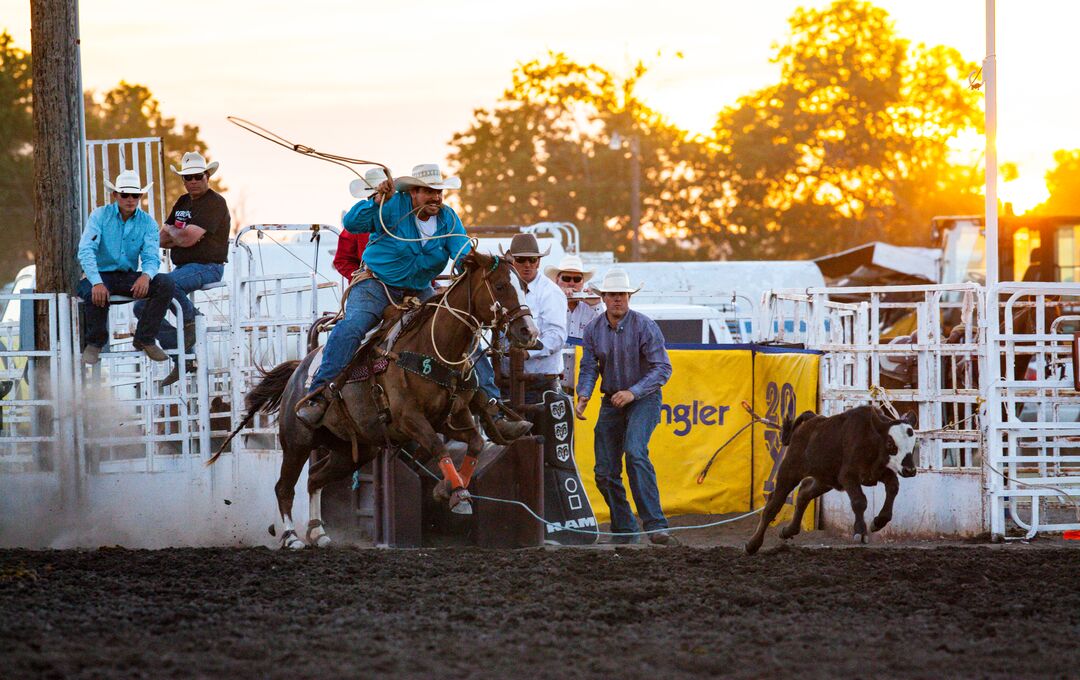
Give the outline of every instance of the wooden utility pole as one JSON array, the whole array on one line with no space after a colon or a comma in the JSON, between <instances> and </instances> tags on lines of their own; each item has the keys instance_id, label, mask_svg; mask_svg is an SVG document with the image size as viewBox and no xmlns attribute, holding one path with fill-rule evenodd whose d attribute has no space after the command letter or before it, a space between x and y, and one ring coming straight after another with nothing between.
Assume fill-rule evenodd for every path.
<instances>
[{"instance_id":1,"label":"wooden utility pole","mask_svg":"<svg viewBox=\"0 0 1080 680\"><path fill-rule=\"evenodd\" d=\"M82 224L80 149L81 145L81 96L77 36L77 3L73 0L31 0L31 40L33 85L34 215L36 246L36 287L38 292L74 292L79 276L76 252ZM39 310L37 327L39 343L43 329L47 335L47 310Z\"/></svg>"}]
</instances>

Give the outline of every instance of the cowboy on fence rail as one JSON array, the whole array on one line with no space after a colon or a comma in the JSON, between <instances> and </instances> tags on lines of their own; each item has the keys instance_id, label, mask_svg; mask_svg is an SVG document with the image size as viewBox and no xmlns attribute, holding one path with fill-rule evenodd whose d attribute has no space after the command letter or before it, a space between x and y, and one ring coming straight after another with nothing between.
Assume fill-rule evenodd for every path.
<instances>
[{"instance_id":1,"label":"cowboy on fence rail","mask_svg":"<svg viewBox=\"0 0 1080 680\"><path fill-rule=\"evenodd\" d=\"M135 331L133 346L155 361L165 361L169 358L155 340L174 292L174 283L169 274L159 272L158 227L153 218L139 207L142 198L153 183L142 186L138 174L132 170L124 170L117 176L115 184L105 180L105 187L112 192L113 203L94 210L89 217L78 247L78 258L84 274L77 287L76 293L84 302L86 345L83 352L83 362L96 365L100 359L99 355L108 340L108 316L110 295L129 295L134 298L148 300Z\"/></svg>"},{"instance_id":2,"label":"cowboy on fence rail","mask_svg":"<svg viewBox=\"0 0 1080 680\"><path fill-rule=\"evenodd\" d=\"M195 342L195 317L201 314L188 296L205 285L221 281L227 259L231 219L225 198L209 187L210 178L220 165L216 161L208 164L202 155L193 151L184 154L179 169L170 165L170 170L182 178L186 193L178 198L160 230L159 237L161 247L170 249L170 257L175 269L170 273L175 285L173 297L182 308L185 351L190 350ZM161 346L167 350L175 349L177 337L174 326L164 320L157 336ZM168 386L179 379L178 358L174 358L173 370L162 380L162 386ZM137 317L142 314L145 303L137 302L133 311Z\"/></svg>"}]
</instances>

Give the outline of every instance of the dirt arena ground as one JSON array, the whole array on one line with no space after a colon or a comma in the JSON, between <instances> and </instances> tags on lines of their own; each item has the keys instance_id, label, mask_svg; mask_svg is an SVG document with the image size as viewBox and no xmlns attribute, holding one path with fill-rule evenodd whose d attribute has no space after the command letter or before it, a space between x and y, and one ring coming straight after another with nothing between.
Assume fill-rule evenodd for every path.
<instances>
[{"instance_id":1,"label":"dirt arena ground","mask_svg":"<svg viewBox=\"0 0 1080 680\"><path fill-rule=\"evenodd\" d=\"M728 533L687 535L687 546L676 548L626 547L556 548L510 551L455 549L396 551L352 547L290 553L260 549L209 549L54 551L0 551L0 677L439 677L596 678L785 677L1076 677L1080 654L1080 549L1058 540L1025 544L877 544L859 547L813 532L799 537L796 546L777 548L773 530L761 554L747 558L736 545L749 526Z\"/></svg>"}]
</instances>

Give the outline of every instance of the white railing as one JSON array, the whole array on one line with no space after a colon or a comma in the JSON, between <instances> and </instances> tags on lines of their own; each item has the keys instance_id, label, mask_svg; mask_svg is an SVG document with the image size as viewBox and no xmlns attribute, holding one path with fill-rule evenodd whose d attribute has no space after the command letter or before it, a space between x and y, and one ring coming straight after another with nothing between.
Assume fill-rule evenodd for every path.
<instances>
[{"instance_id":1,"label":"white railing","mask_svg":"<svg viewBox=\"0 0 1080 680\"><path fill-rule=\"evenodd\" d=\"M333 226L302 224L274 224L245 226L233 239L230 250L232 273L230 281L229 352L228 359L231 412L234 425L239 423L244 414L243 397L262 377L261 372L282 362L306 357L309 328L323 313L338 312L344 280L332 267L332 253L340 230ZM256 452L276 449L276 418L259 415L235 442L233 448ZM239 456L233 456L233 466L239 466Z\"/></svg>"},{"instance_id":2,"label":"white railing","mask_svg":"<svg viewBox=\"0 0 1080 680\"><path fill-rule=\"evenodd\" d=\"M899 411L917 410L920 436L920 466L927 469L977 468L980 433L977 406L981 399L977 382L980 348L977 341L982 292L976 285L950 285L828 289L774 292L764 296L759 323L760 340L796 343L823 352L819 381L820 411L829 415L872 400L871 392L886 396ZM955 330L950 337L942 331L944 322Z\"/></svg>"},{"instance_id":3,"label":"white railing","mask_svg":"<svg viewBox=\"0 0 1080 680\"><path fill-rule=\"evenodd\" d=\"M948 472L975 472L981 476L984 499L983 525L996 538L1006 538L1009 519L1030 538L1040 531L1080 530L1080 394L1075 388L1072 366L1073 329L1080 330L1080 284L1048 283L1004 283L993 296L975 284L777 291L764 296L758 323L759 340L796 343L824 352L820 372L819 410L827 415L884 396L902 412L908 405L917 409L921 471L947 475L938 481L948 490Z\"/></svg>"},{"instance_id":4,"label":"white railing","mask_svg":"<svg viewBox=\"0 0 1080 680\"><path fill-rule=\"evenodd\" d=\"M146 210L154 220L160 224L166 220L165 201L164 148L161 138L154 137L86 141L87 183L85 214L111 202L110 192L105 188L104 181L114 182L117 174L124 170L134 170L139 176L144 185L153 183L147 193Z\"/></svg>"},{"instance_id":5,"label":"white railing","mask_svg":"<svg viewBox=\"0 0 1080 680\"><path fill-rule=\"evenodd\" d=\"M1076 330L1080 300L1080 284L1054 283L1000 283L994 296L1002 322L992 327L986 349L987 356L1001 359L987 362L986 434L990 475L988 480L992 535L1005 537L1009 518L1030 537L1041 531L1080 530L1080 393L1075 388L1072 355L1074 341L1070 325Z\"/></svg>"},{"instance_id":6,"label":"white railing","mask_svg":"<svg viewBox=\"0 0 1080 680\"><path fill-rule=\"evenodd\" d=\"M72 368L73 362L70 328L69 299L67 295L20 293L0 296L0 302L23 306L25 314L30 317L21 324L17 321L3 324L2 332L4 344L0 354L0 362L4 367L5 394L0 402L3 421L0 431L0 476L21 472L70 477L72 461L64 456L65 444L74 440ZM44 304L47 308L47 347L35 350L32 321L34 304ZM70 395L67 399L56 400L56 395Z\"/></svg>"}]
</instances>

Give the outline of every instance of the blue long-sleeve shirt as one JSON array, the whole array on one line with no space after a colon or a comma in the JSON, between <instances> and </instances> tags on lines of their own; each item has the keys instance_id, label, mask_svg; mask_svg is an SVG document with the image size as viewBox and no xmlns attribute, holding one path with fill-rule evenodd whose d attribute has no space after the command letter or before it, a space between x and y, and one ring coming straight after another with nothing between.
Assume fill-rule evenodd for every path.
<instances>
[{"instance_id":1,"label":"blue long-sleeve shirt","mask_svg":"<svg viewBox=\"0 0 1080 680\"><path fill-rule=\"evenodd\" d=\"M159 227L150 215L138 208L129 219L123 221L116 203L95 209L89 217L78 247L77 257L88 280L94 285L102 283L101 272L140 270L151 278L157 275L160 267L159 244Z\"/></svg>"},{"instance_id":2,"label":"blue long-sleeve shirt","mask_svg":"<svg viewBox=\"0 0 1080 680\"><path fill-rule=\"evenodd\" d=\"M631 308L613 329L605 313L586 325L582 342L583 352L580 367L577 390L579 396L589 398L593 393L598 376L602 376L601 390L606 396L627 389L638 399L660 389L671 377L672 367L664 345L663 335L656 322Z\"/></svg>"},{"instance_id":3,"label":"blue long-sleeve shirt","mask_svg":"<svg viewBox=\"0 0 1080 680\"><path fill-rule=\"evenodd\" d=\"M436 230L433 237L425 241L400 241L385 233L379 217L379 205L371 199L365 199L354 205L343 218L343 226L352 233L370 233L371 237L362 257L365 264L377 277L389 286L412 289L423 289L444 270L449 259L459 262L472 248L460 219L454 210L444 205L438 213ZM382 222L394 235L408 239L419 239L421 235L414 215L409 214L414 207L410 196L406 191L399 191L386 201L382 210ZM454 234L448 238L435 238L447 234Z\"/></svg>"}]
</instances>

